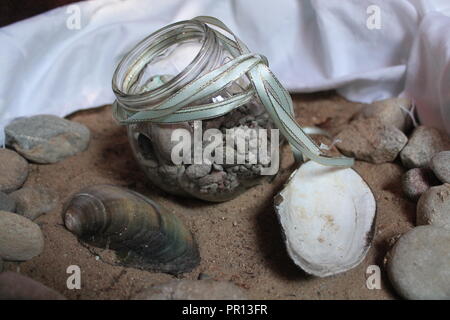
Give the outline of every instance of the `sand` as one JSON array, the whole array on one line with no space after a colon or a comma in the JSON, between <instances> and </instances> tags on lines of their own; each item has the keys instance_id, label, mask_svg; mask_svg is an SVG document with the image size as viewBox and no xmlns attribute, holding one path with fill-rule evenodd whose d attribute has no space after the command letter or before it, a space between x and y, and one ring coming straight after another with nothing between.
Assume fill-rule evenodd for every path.
<instances>
[{"instance_id":1,"label":"sand","mask_svg":"<svg viewBox=\"0 0 450 320\"><path fill-rule=\"evenodd\" d=\"M400 178L404 170L399 162L376 165L358 161L354 167L361 175L373 190L377 203L377 229L373 245L364 261L357 267L345 273L327 278L317 278L307 275L290 260L285 250L280 229L273 207L273 196L280 190L295 166L288 146L282 147L282 169L274 180L252 188L234 200L217 204L172 196L152 185L140 170L130 151L125 128L116 124L112 118L110 105L78 112L67 118L83 123L91 129L92 137L88 150L56 164L42 165L30 164L31 172L25 186L42 185L53 189L59 194L60 200L57 208L35 220L41 227L45 237L45 251L39 256L23 263L6 263L5 268L31 277L58 291L70 299L128 299L147 286L176 278L170 275L127 268L111 263L112 252L105 250L93 250L82 245L63 225L61 215L63 205L72 194L88 185L104 183L114 184L133 189L146 195L175 212L193 232L198 242L201 256L201 264L190 273L184 274L178 278L195 279L202 273L219 280L228 280L245 289L251 299L398 299L387 278L383 266L384 256L396 235L406 232L414 225L415 204L406 199L401 190ZM361 104L348 102L333 92L294 96L297 119L301 125L315 125L335 133L359 110ZM367 269L371 265L378 265L382 270L381 289L368 289L366 285ZM69 274L65 272L70 265L78 265L81 269L81 289L68 290L66 283ZM322 139L326 144L331 141Z\"/></svg>"}]
</instances>

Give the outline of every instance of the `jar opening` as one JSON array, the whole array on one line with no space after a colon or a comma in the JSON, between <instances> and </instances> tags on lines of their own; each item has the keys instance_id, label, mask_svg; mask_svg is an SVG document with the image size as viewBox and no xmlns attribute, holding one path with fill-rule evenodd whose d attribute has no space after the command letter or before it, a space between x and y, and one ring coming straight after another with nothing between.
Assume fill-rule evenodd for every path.
<instances>
[{"instance_id":1,"label":"jar opening","mask_svg":"<svg viewBox=\"0 0 450 320\"><path fill-rule=\"evenodd\" d=\"M168 26L155 32L136 45L122 60L116 70L113 77L113 90L117 97L122 103L137 106L161 101L203 73L207 72L208 66L215 57L219 56L218 52L221 48L212 29L206 25L195 21L183 21ZM154 82L154 76L165 76L164 81Z\"/></svg>"}]
</instances>

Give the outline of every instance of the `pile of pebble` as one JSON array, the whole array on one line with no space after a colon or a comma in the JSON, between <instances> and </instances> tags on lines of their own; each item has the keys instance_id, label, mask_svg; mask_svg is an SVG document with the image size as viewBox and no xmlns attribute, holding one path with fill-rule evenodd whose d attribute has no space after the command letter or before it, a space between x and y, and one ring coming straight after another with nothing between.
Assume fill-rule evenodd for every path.
<instances>
[{"instance_id":1,"label":"pile of pebble","mask_svg":"<svg viewBox=\"0 0 450 320\"><path fill-rule=\"evenodd\" d=\"M20 262L29 260L41 254L44 249L44 237L41 229L34 220L55 208L59 200L56 192L43 186L23 187L28 177L29 171L29 161L34 163L43 164L55 163L86 149L90 139L90 132L88 128L81 124L50 115L40 115L31 117L16 119L5 128L6 145L11 149L0 148L0 214L0 273L0 299L63 299L60 294L29 278L13 272L3 272L3 261L11 261Z\"/></svg>"},{"instance_id":2,"label":"pile of pebble","mask_svg":"<svg viewBox=\"0 0 450 320\"><path fill-rule=\"evenodd\" d=\"M399 156L402 165L409 170L403 176L402 185L405 195L413 201L417 201L416 214L416 227L400 237L387 255L386 260L387 273L391 282L399 294L408 299L450 299L450 139L446 134L430 127L422 126L413 126L414 119L411 115L411 103L406 99L396 98L377 102L363 107L361 111L352 122L345 126L337 136L337 147L343 154L376 164L394 161ZM405 135L412 131L409 138Z\"/></svg>"},{"instance_id":3,"label":"pile of pebble","mask_svg":"<svg viewBox=\"0 0 450 320\"><path fill-rule=\"evenodd\" d=\"M217 202L230 200L248 189L270 178L261 173L263 168L270 166L271 156L271 142L272 138L270 132L274 125L262 104L250 103L219 117L203 121L201 130L214 129L219 130L222 135L222 144L214 148L223 155L218 159L212 159L212 163L190 164L185 163L173 164L172 155L175 146L179 144L178 139L172 142L172 135L176 129L184 129L191 133L191 139L194 138L194 127L193 122L186 122L175 124L157 124L145 122L131 125L130 135L132 144L139 162L151 181L160 188L171 194L198 198L203 200ZM259 133L265 130L269 130L267 137L267 150L266 159L262 159L261 155L257 156L257 150L251 150L252 147L260 146L262 137ZM242 150L235 144L227 143L227 131L230 135L231 141L237 136L243 139L248 147ZM245 160L246 164L227 163L226 157L230 155L236 158L238 154ZM211 141L203 141L202 154L207 151L207 147ZM184 140L185 147L191 148L191 141ZM190 163L194 163L192 151Z\"/></svg>"}]
</instances>

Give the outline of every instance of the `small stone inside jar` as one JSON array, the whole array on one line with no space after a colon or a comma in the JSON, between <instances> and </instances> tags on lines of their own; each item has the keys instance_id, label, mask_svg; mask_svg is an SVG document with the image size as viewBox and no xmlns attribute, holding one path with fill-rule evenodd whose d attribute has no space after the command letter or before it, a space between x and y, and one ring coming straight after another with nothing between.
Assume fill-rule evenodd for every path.
<instances>
[{"instance_id":1,"label":"small stone inside jar","mask_svg":"<svg viewBox=\"0 0 450 320\"><path fill-rule=\"evenodd\" d=\"M237 196L249 188L259 184L272 176L262 175L261 169L272 165L256 157L256 163L249 163L250 153L248 146L259 142L249 140L258 139L258 135L249 135L246 139L247 145L245 149L245 164L239 164L235 160L233 164L229 164L224 159L218 164L214 159L211 164L204 161L200 164L195 164L192 153L190 163L174 164L171 157L174 146L181 142L170 140L175 129L187 129L193 137L194 131L194 121L172 124L161 124L146 122L130 125L128 129L129 136L133 151L142 168L153 183L167 192L177 195L188 196L214 202L227 201ZM234 156L240 151L235 145L229 146L226 142L227 129L240 129L245 130L254 129L254 133L262 129L267 129L267 155L271 154L271 140L270 129L274 129L274 125L262 105L253 101L232 111L224 116L202 121L202 132L212 128L220 130L223 136L222 153L225 157L228 148L233 148ZM210 141L203 141L203 151ZM279 149L277 149L275 157L279 155ZM192 145L194 139L190 139ZM190 150L194 150L193 144Z\"/></svg>"}]
</instances>

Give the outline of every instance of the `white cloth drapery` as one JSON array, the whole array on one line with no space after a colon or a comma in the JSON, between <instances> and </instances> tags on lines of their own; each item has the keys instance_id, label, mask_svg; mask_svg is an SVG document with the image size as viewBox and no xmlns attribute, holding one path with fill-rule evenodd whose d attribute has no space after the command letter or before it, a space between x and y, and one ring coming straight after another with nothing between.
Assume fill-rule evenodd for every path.
<instances>
[{"instance_id":1,"label":"white cloth drapery","mask_svg":"<svg viewBox=\"0 0 450 320\"><path fill-rule=\"evenodd\" d=\"M111 88L111 78L118 61L141 39L167 24L201 15L215 16L225 22L253 51L267 56L272 70L289 91L296 92L309 92L336 88L347 99L366 103L399 95L403 92L415 100L422 122L450 132L450 2L446 0L287 0L280 1L261 0L97 0L78 3L59 8L0 29L0 129L15 117L44 113L64 116L76 110L112 103L114 98Z\"/></svg>"}]
</instances>

